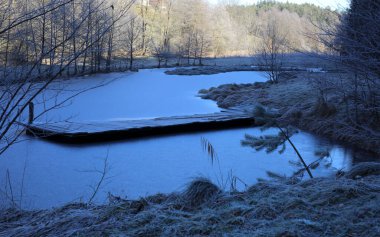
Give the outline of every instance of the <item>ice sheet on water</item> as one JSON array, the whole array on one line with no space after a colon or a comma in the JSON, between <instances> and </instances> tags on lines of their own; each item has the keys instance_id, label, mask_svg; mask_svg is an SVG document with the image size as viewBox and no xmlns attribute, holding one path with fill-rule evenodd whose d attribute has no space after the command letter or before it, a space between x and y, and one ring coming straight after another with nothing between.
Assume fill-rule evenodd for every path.
<instances>
[{"instance_id":1,"label":"ice sheet on water","mask_svg":"<svg viewBox=\"0 0 380 237\"><path fill-rule=\"evenodd\" d=\"M108 153L110 169L106 180L97 196L97 201L104 201L109 190L112 194L134 198L160 192L170 192L179 190L194 177L205 176L216 182L230 173L251 184L258 178L266 177L266 170L289 175L295 168L289 165L289 160L297 159L294 152L288 149L282 156L277 153L268 155L264 152L256 152L249 148L241 147L240 142L245 133L260 134L259 128L247 128L210 132L197 133L101 144L69 146L52 143L27 137L28 141L16 144L0 159L0 187L5 187L5 174L8 169L10 173L15 196L20 195L23 174L25 169L25 176L23 193L24 207L43 208L60 205L75 200L88 200L93 190L88 186L97 184L100 176L98 171L103 168L104 160ZM235 72L204 76L177 76L164 74L165 69L147 69L131 75L120 73L102 74L63 82L66 89L58 96L66 97L82 88L95 87L100 84L107 84L81 94L61 109L50 111L47 116L50 121L61 121L71 117L71 121L77 121L131 119L207 113L219 111L215 103L195 96L200 89L227 83L246 83L266 80L264 73L254 72ZM351 155L342 148L304 133L300 133L294 138L294 142L307 161L311 162L315 159L314 148L323 146L332 147L333 168L349 167L351 163ZM220 158L220 168L211 165L207 155L202 152L201 137L207 138L214 146ZM331 175L331 169L320 169L316 171L319 176ZM50 90L51 95L57 91Z\"/></svg>"}]
</instances>

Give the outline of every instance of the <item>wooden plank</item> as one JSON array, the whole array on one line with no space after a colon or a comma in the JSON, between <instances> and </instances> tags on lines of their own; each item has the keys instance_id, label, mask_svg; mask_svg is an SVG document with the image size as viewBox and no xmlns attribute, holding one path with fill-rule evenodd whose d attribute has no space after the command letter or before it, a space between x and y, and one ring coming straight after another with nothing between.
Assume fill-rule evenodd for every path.
<instances>
[{"instance_id":1,"label":"wooden plank","mask_svg":"<svg viewBox=\"0 0 380 237\"><path fill-rule=\"evenodd\" d=\"M117 140L159 135L174 134L231 128L252 126L254 122L253 118L244 110L235 108L231 110L226 110L219 113L207 114L202 114L187 116L178 116L136 120L110 121L79 123L68 122L23 124L26 128L27 134L34 136L59 142L70 143L77 143L100 142L111 140Z\"/></svg>"}]
</instances>

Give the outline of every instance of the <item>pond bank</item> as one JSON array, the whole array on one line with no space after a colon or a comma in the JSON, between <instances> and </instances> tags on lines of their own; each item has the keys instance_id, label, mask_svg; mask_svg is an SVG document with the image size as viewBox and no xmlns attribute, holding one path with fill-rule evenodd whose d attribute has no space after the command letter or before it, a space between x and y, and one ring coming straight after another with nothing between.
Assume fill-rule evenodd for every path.
<instances>
[{"instance_id":1,"label":"pond bank","mask_svg":"<svg viewBox=\"0 0 380 237\"><path fill-rule=\"evenodd\" d=\"M333 89L329 88L323 91L324 102L321 98L320 84L330 84L335 79L341 76L341 74L333 73L293 72L294 76L281 78L277 84L273 84L269 82L264 83L244 84L229 84L199 91L202 98L216 101L218 105L223 108L233 107L242 105L249 106L254 106L260 104L278 110L281 115L279 121L283 124L290 124L307 131L338 141L344 142L361 149L380 154L380 131L373 130L362 127L352 125L351 121L347 118L347 113L352 107L348 108L345 103Z\"/></svg>"},{"instance_id":2,"label":"pond bank","mask_svg":"<svg viewBox=\"0 0 380 237\"><path fill-rule=\"evenodd\" d=\"M213 66L191 67L182 67L176 68L172 70L165 71L166 74L171 75L181 75L185 76L204 75L211 75L215 74L232 72L243 71L251 71L264 72L269 70L269 68L265 66L240 65L224 66L218 66ZM312 72L327 72L320 68L309 68L292 66L290 67L283 67L280 69L284 72L282 74L285 76L290 76L293 74L290 72L303 72L307 71ZM328 70L331 71L337 71L336 69L334 70Z\"/></svg>"},{"instance_id":3,"label":"pond bank","mask_svg":"<svg viewBox=\"0 0 380 237\"><path fill-rule=\"evenodd\" d=\"M0 235L5 236L105 236L195 236L204 235L219 236L225 234L235 236L239 235L262 236L379 236L380 203L380 165L376 163L363 163L354 167L351 171L336 177L318 178L305 181L282 179L271 181L262 181L242 192L228 193L220 191L216 186L204 179L199 179L192 182L184 192L167 195L159 194L135 201L130 201L111 196L109 204L100 206L81 204L70 204L57 209L38 211L2 210L0 220Z\"/></svg>"}]
</instances>

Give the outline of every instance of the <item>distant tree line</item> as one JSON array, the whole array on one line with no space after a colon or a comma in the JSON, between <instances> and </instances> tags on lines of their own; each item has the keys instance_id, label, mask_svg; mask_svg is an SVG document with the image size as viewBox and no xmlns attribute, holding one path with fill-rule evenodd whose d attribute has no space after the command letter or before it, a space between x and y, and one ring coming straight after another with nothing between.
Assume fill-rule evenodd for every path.
<instances>
[{"instance_id":1,"label":"distant tree line","mask_svg":"<svg viewBox=\"0 0 380 237\"><path fill-rule=\"evenodd\" d=\"M249 6L230 4L211 5L205 0L132 0L128 1L114 0L45 0L41 1L19 0L0 0L0 28L5 29L13 24L16 19L21 20L31 14L43 13L34 19L18 25L0 35L0 62L3 75L14 71L9 69L16 65L23 65L38 61L39 63L35 68L39 75L50 73L66 63L71 56L80 54L63 73L70 75L113 70L114 66L120 69L134 68L134 58L152 56L156 58L159 66L167 65L169 59L180 65L187 64L201 65L203 57L217 57L255 54L261 46L268 23L272 19L276 19L279 34L283 35L287 44L286 51L291 52L297 50L306 51L325 50L324 45L311 39L308 34L320 33L317 25L327 21L336 23L338 19L334 12L309 4L296 4L265 1ZM120 17L124 9L129 9L128 13Z\"/></svg>"},{"instance_id":2,"label":"distant tree line","mask_svg":"<svg viewBox=\"0 0 380 237\"><path fill-rule=\"evenodd\" d=\"M268 24L275 22L278 32L284 39L286 46L288 52L298 51L317 52L323 52L329 49L317 39L316 41L314 36L322 33L321 25L337 25L339 22L339 17L340 13L329 9L325 9L312 4L306 4L282 3L274 1L260 1L258 4L246 6L236 5L228 5L227 10L234 23L235 34L239 36L235 45L237 51L246 51L247 48L254 52L261 48L262 42L266 35L263 35L268 28Z\"/></svg>"}]
</instances>

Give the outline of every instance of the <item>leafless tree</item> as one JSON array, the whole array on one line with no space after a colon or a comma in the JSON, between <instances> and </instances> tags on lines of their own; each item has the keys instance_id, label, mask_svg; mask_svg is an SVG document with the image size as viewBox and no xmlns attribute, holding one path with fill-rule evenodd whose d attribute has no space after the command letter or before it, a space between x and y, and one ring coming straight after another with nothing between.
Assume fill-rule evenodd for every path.
<instances>
[{"instance_id":1,"label":"leafless tree","mask_svg":"<svg viewBox=\"0 0 380 237\"><path fill-rule=\"evenodd\" d=\"M125 35L125 37L126 45L129 57L129 69L132 69L133 67L134 56L139 46L144 47L146 46L138 45L138 41L140 38L141 33L143 32L141 27L140 20L140 19L134 16L133 18L128 20L129 21L126 26ZM142 48L143 52L146 49Z\"/></svg>"},{"instance_id":2,"label":"leafless tree","mask_svg":"<svg viewBox=\"0 0 380 237\"><path fill-rule=\"evenodd\" d=\"M107 14L114 5L109 5L107 1L103 0L87 2L92 7L87 7L86 0L80 1L73 7L74 1L50 1L46 0L41 3L32 1L9 2L6 9L1 9L0 11L7 10L12 12L12 14L1 13L7 18L0 23L0 39L5 39L5 48L1 43L0 48L1 55L6 55L0 58L1 66L0 95L0 155L6 151L18 138L23 131L22 123L26 123L28 117L24 113L32 102L51 85L54 80L62 76L63 71L70 72L70 68L77 66L75 62L82 59L83 55L92 50L106 39L116 22L126 15L133 2L129 1L118 5L118 9L114 16ZM91 26L89 36L86 30L95 16L103 16L97 19L95 35L92 32ZM41 114L35 114L36 119L44 113L63 104L58 101L50 107L45 107ZM23 59L9 57L16 54L23 55ZM101 54L102 50L98 48L97 55ZM2 0L1 5L5 4Z\"/></svg>"},{"instance_id":3,"label":"leafless tree","mask_svg":"<svg viewBox=\"0 0 380 237\"><path fill-rule=\"evenodd\" d=\"M278 23L276 19L273 19L267 23L266 28L262 30L261 34L262 42L259 53L260 57L261 63L266 67L270 81L274 83L277 83L279 79L279 75L282 67L284 54L285 52L286 36L280 31Z\"/></svg>"}]
</instances>

